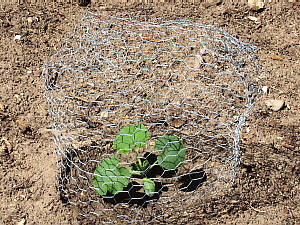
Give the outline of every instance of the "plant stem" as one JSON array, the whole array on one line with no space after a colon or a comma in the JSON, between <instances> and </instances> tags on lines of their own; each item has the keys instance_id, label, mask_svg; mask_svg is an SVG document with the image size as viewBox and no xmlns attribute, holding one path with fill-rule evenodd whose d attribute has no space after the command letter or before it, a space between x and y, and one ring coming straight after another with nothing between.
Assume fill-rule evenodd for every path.
<instances>
[{"instance_id":1,"label":"plant stem","mask_svg":"<svg viewBox=\"0 0 300 225\"><path fill-rule=\"evenodd\" d=\"M146 173L150 170L157 164L158 160L156 160L153 164L146 169L144 173Z\"/></svg>"},{"instance_id":2,"label":"plant stem","mask_svg":"<svg viewBox=\"0 0 300 225\"><path fill-rule=\"evenodd\" d=\"M141 176L142 174L138 171L132 171L132 175L136 175Z\"/></svg>"},{"instance_id":3,"label":"plant stem","mask_svg":"<svg viewBox=\"0 0 300 225\"><path fill-rule=\"evenodd\" d=\"M135 150L136 154L136 158L138 162L139 166L139 168L142 168L142 162L139 156L139 150L136 146Z\"/></svg>"}]
</instances>

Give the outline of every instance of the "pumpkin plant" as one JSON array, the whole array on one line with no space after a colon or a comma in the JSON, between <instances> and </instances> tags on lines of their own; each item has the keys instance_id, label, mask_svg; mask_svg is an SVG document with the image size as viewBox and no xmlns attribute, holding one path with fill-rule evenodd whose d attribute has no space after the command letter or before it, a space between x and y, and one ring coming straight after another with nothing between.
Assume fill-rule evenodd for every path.
<instances>
[{"instance_id":1,"label":"pumpkin plant","mask_svg":"<svg viewBox=\"0 0 300 225\"><path fill-rule=\"evenodd\" d=\"M113 147L116 151L117 154L135 154L136 161L132 163L130 167L120 166L120 159L114 155L103 160L94 171L94 176L93 185L97 193L101 196L111 194L116 194L122 191L129 183L132 176L140 177L143 181L144 192L150 197L154 195L155 191L155 182L147 176L149 172L156 164L167 170L174 170L182 164L186 156L186 149L182 141L177 136L168 136L162 137L155 141L154 148L156 152L160 153L155 162L150 164L148 160L141 157L141 149L146 147L151 134L147 131L147 127L142 124L135 125L133 124L124 127L121 129L113 142Z\"/></svg>"}]
</instances>

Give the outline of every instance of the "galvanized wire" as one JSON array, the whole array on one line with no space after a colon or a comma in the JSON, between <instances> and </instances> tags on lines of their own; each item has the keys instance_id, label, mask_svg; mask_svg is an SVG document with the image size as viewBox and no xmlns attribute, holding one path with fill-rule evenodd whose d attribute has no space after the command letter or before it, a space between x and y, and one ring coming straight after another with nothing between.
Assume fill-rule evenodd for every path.
<instances>
[{"instance_id":1,"label":"galvanized wire","mask_svg":"<svg viewBox=\"0 0 300 225\"><path fill-rule=\"evenodd\" d=\"M170 21L127 14L109 15L100 15L88 12L84 15L71 36L65 39L54 56L46 63L43 73L56 150L58 173L58 187L62 197L69 203L77 206L81 215L86 217L93 216L103 222L120 224L129 223L146 223L166 221L177 210L202 201L203 196L222 190L232 183L240 160L239 143L241 129L260 91L256 77L260 69L256 62L255 46L240 41L216 26L205 25L188 21ZM112 143L121 128L130 124L144 124L152 134L143 157L156 157L157 153L153 149L153 143L160 137L173 135L179 137L184 142L187 152L186 159L176 172L164 171L150 179L156 182L156 195L149 197L143 191L140 178L131 178L131 183L119 194L104 196L97 194L93 185L94 170L102 160L115 154ZM123 166L128 167L134 158L128 155L120 157Z\"/></svg>"}]
</instances>

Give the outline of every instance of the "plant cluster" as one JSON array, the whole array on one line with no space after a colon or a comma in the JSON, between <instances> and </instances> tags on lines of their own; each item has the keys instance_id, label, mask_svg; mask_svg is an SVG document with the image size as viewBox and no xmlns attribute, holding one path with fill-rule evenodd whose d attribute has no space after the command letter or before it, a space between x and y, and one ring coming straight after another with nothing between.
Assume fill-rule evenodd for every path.
<instances>
[{"instance_id":1,"label":"plant cluster","mask_svg":"<svg viewBox=\"0 0 300 225\"><path fill-rule=\"evenodd\" d=\"M149 178L149 172L156 164L166 170L174 170L182 164L186 156L186 149L182 141L177 136L168 136L162 137L155 141L154 148L157 153L158 151L157 160L153 163L149 163L149 161L140 155L142 148L145 148L150 137L150 133L147 131L147 127L142 124L135 125L133 124L124 127L121 129L113 142L113 147L116 151L117 154L128 154L134 152L135 156L136 162L131 163L131 166L127 167L120 165L120 159L114 155L108 158L105 158L97 167L94 172L94 176L93 185L97 193L101 195L116 194L122 191L129 183L132 176L138 177L142 179L145 193L151 197L155 192L155 184L153 180Z\"/></svg>"}]
</instances>

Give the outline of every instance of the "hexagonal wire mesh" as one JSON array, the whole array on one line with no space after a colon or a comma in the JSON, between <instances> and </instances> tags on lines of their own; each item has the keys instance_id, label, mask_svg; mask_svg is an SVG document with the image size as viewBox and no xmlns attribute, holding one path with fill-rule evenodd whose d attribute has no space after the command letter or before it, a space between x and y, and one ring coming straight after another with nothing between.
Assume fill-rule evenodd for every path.
<instances>
[{"instance_id":1,"label":"hexagonal wire mesh","mask_svg":"<svg viewBox=\"0 0 300 225\"><path fill-rule=\"evenodd\" d=\"M57 52L45 65L43 73L50 113L53 124L53 131L57 158L59 190L63 197L80 208L80 214L84 216L93 215L99 216L103 222L126 223L146 223L150 221L163 221L170 211L200 200L205 193L221 190L232 183L239 160L239 140L241 128L260 91L259 86L255 78L259 70L254 53L255 47L238 40L216 26L204 25L187 21L169 21L125 14L111 15L98 15L90 12L85 14L71 36L64 41ZM113 143L123 126L144 124L150 134L149 140L141 140L146 143L140 147L138 156L133 152L126 154L118 154ZM173 168L166 168L157 159L164 149L156 149L157 141L166 136L178 137L177 143L183 143L184 158ZM115 155L120 161L117 166L112 164L102 169L106 174L94 172L100 162ZM137 173L126 176L115 172L116 166L130 168ZM155 188L151 193L145 193L144 182L145 176ZM138 160L153 165L144 170L136 168ZM121 187L116 191L112 191L119 181ZM179 158L176 151L168 157ZM99 193L101 184L107 192ZM135 135L131 132L127 136L131 138ZM174 145L174 141L165 145ZM93 183L96 178L98 186ZM123 185L122 178L126 181Z\"/></svg>"}]
</instances>

